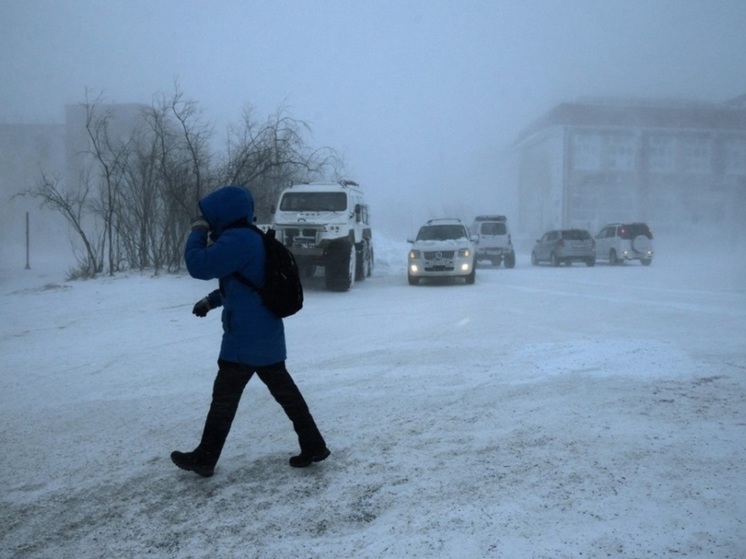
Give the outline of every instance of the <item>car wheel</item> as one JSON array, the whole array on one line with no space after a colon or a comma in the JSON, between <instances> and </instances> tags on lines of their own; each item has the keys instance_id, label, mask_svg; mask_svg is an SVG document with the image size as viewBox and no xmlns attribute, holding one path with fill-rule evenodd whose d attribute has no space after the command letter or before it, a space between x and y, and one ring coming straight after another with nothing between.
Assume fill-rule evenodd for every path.
<instances>
[{"instance_id":1,"label":"car wheel","mask_svg":"<svg viewBox=\"0 0 746 559\"><path fill-rule=\"evenodd\" d=\"M418 285L420 280L420 278L415 277L411 275L408 275L408 281L409 285Z\"/></svg>"},{"instance_id":2,"label":"car wheel","mask_svg":"<svg viewBox=\"0 0 746 559\"><path fill-rule=\"evenodd\" d=\"M589 267L593 267L595 264L595 258L588 258L586 261L586 265Z\"/></svg>"},{"instance_id":3,"label":"car wheel","mask_svg":"<svg viewBox=\"0 0 746 559\"><path fill-rule=\"evenodd\" d=\"M515 255L514 251L511 251L503 260L505 268L511 269L515 267Z\"/></svg>"},{"instance_id":4,"label":"car wheel","mask_svg":"<svg viewBox=\"0 0 746 559\"><path fill-rule=\"evenodd\" d=\"M473 265L471 273L466 276L465 277L465 282L470 285L475 283L475 279L476 269Z\"/></svg>"},{"instance_id":5,"label":"car wheel","mask_svg":"<svg viewBox=\"0 0 746 559\"><path fill-rule=\"evenodd\" d=\"M556 253L552 252L550 256L550 262L552 266L557 267L560 265L560 261L557 256Z\"/></svg>"},{"instance_id":6,"label":"car wheel","mask_svg":"<svg viewBox=\"0 0 746 559\"><path fill-rule=\"evenodd\" d=\"M616 251L613 249L611 249L609 255L609 261L610 265L617 265L620 263L619 262Z\"/></svg>"},{"instance_id":7,"label":"car wheel","mask_svg":"<svg viewBox=\"0 0 746 559\"><path fill-rule=\"evenodd\" d=\"M539 263L539 261L535 252L532 251L531 256L531 263L533 266L537 266Z\"/></svg>"},{"instance_id":8,"label":"car wheel","mask_svg":"<svg viewBox=\"0 0 746 559\"><path fill-rule=\"evenodd\" d=\"M645 266L649 266L652 262L652 259L642 259L641 262L641 264Z\"/></svg>"}]
</instances>

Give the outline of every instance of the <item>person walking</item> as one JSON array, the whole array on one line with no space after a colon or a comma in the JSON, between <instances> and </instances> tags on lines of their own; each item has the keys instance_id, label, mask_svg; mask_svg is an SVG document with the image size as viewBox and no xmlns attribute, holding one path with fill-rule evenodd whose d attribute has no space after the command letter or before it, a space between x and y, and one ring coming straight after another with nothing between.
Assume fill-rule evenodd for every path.
<instances>
[{"instance_id":1,"label":"person walking","mask_svg":"<svg viewBox=\"0 0 746 559\"><path fill-rule=\"evenodd\" d=\"M193 313L202 318L211 310L222 306L223 333L218 362L218 371L213 385L212 398L199 445L191 452L172 451L171 460L180 468L207 477L212 476L235 416L243 391L255 372L291 421L300 445L300 454L289 458L290 467L305 467L328 458L330 453L301 393L285 366L286 346L283 321L264 306L259 294L236 277L237 272L258 286L263 286L265 255L263 240L258 233L247 226L254 222L254 200L249 190L238 186L224 186L199 201L200 217L195 220L186 243L184 256L188 272L194 278L204 280L219 279L219 288L194 304Z\"/></svg>"}]
</instances>

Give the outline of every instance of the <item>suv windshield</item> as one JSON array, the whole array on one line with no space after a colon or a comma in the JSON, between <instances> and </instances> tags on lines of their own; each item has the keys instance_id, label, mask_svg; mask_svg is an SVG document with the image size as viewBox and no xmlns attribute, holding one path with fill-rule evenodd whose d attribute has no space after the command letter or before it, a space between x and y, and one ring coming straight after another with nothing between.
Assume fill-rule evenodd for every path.
<instances>
[{"instance_id":1,"label":"suv windshield","mask_svg":"<svg viewBox=\"0 0 746 559\"><path fill-rule=\"evenodd\" d=\"M345 192L287 192L282 198L280 205L280 210L285 211L344 211L347 206L347 198Z\"/></svg>"},{"instance_id":2,"label":"suv windshield","mask_svg":"<svg viewBox=\"0 0 746 559\"><path fill-rule=\"evenodd\" d=\"M467 237L466 235L464 227L460 225L430 225L421 228L419 232L416 240L421 241L448 240L453 240Z\"/></svg>"},{"instance_id":3,"label":"suv windshield","mask_svg":"<svg viewBox=\"0 0 746 559\"><path fill-rule=\"evenodd\" d=\"M623 239L633 239L639 235L643 235L652 240L652 233L649 228L645 223L633 223L631 224L626 224L621 226L619 231L620 235Z\"/></svg>"},{"instance_id":4,"label":"suv windshield","mask_svg":"<svg viewBox=\"0 0 746 559\"><path fill-rule=\"evenodd\" d=\"M570 230L563 230L562 235L563 239L570 240L587 240L591 238L591 236L588 231L584 230L576 229Z\"/></svg>"}]
</instances>

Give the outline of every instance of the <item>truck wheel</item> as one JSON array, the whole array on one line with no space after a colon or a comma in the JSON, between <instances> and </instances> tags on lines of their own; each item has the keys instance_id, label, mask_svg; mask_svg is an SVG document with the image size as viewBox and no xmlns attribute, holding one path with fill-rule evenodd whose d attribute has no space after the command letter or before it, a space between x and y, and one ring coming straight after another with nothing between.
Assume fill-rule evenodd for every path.
<instances>
[{"instance_id":1,"label":"truck wheel","mask_svg":"<svg viewBox=\"0 0 746 559\"><path fill-rule=\"evenodd\" d=\"M356 255L357 251L355 245L346 240L337 242L330 246L327 256L327 260L325 268L325 285L327 290L340 292L349 290L353 285L356 273Z\"/></svg>"},{"instance_id":2,"label":"truck wheel","mask_svg":"<svg viewBox=\"0 0 746 559\"><path fill-rule=\"evenodd\" d=\"M355 281L362 281L371 275L370 267L371 267L370 251L369 244L365 241L357 245L356 254L356 262Z\"/></svg>"},{"instance_id":3,"label":"truck wheel","mask_svg":"<svg viewBox=\"0 0 746 559\"><path fill-rule=\"evenodd\" d=\"M302 263L298 262L299 272L301 279L306 279L310 278L314 276L316 271L316 267L314 263L304 262Z\"/></svg>"},{"instance_id":4,"label":"truck wheel","mask_svg":"<svg viewBox=\"0 0 746 559\"><path fill-rule=\"evenodd\" d=\"M368 257L368 271L367 276L371 276L373 271L374 265L374 253L372 245L369 244Z\"/></svg>"}]
</instances>

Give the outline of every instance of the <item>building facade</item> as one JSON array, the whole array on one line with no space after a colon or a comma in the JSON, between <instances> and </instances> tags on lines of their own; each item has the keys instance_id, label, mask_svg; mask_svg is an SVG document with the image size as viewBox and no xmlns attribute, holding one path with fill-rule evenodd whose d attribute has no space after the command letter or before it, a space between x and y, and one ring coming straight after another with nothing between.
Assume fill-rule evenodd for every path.
<instances>
[{"instance_id":1,"label":"building facade","mask_svg":"<svg viewBox=\"0 0 746 559\"><path fill-rule=\"evenodd\" d=\"M91 162L90 139L86 126L88 114L84 105L69 105L64 107L65 117L63 124L0 124L0 219L4 225L0 232L0 266L18 266L25 262L24 248L27 242L26 213L30 216L30 243L32 255L44 252L68 252L73 238L68 234L67 223L59 213L43 207L39 199L19 195L38 185L44 174L48 179L61 182L64 189L77 183ZM106 115L106 137L110 142L124 141L143 123L143 112L148 106L141 104L104 104L96 106L95 116Z\"/></svg>"},{"instance_id":2,"label":"building facade","mask_svg":"<svg viewBox=\"0 0 746 559\"><path fill-rule=\"evenodd\" d=\"M623 221L646 221L654 230L676 232L695 225L714 228L741 223L746 217L746 96L718 104L680 101L592 100L560 104L522 133L515 143L518 159L518 235L531 238L551 228L583 227L595 234L604 223Z\"/></svg>"}]
</instances>

